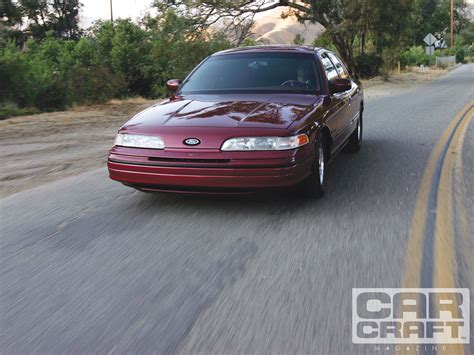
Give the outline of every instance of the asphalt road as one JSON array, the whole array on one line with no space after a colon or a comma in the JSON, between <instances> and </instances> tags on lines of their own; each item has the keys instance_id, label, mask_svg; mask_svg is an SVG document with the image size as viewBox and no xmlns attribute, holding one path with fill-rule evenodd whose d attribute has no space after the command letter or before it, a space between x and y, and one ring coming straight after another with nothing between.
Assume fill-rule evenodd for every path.
<instances>
[{"instance_id":1,"label":"asphalt road","mask_svg":"<svg viewBox=\"0 0 474 355\"><path fill-rule=\"evenodd\" d=\"M355 287L401 287L406 277L418 270L406 270L412 223L424 172L433 150L447 128L464 106L474 99L474 65L464 65L440 79L402 94L370 100L366 103L364 147L358 155L342 154L329 168L327 195L321 201L306 201L288 194L234 198L196 197L142 194L109 180L105 168L15 194L1 200L1 321L0 352L4 354L35 353L145 352L290 353L341 354L377 352L372 346L353 345L351 338L351 290ZM474 120L466 130L462 159L464 178L456 178L453 190L466 206L468 227L474 223ZM470 260L455 252L455 285L472 289L474 271ZM466 242L469 249L473 246L472 233Z\"/></svg>"}]
</instances>

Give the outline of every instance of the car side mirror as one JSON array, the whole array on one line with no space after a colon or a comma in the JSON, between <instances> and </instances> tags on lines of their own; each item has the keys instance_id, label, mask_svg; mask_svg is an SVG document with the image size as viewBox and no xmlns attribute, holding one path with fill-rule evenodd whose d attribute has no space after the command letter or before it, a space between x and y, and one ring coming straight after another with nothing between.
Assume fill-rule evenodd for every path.
<instances>
[{"instance_id":1,"label":"car side mirror","mask_svg":"<svg viewBox=\"0 0 474 355\"><path fill-rule=\"evenodd\" d=\"M169 90L173 92L176 92L178 89L181 83L181 80L177 79L171 79L166 82L166 85Z\"/></svg>"},{"instance_id":2,"label":"car side mirror","mask_svg":"<svg viewBox=\"0 0 474 355\"><path fill-rule=\"evenodd\" d=\"M335 78L330 81L330 90L332 94L340 93L348 91L352 88L352 83L350 79L344 78Z\"/></svg>"}]
</instances>

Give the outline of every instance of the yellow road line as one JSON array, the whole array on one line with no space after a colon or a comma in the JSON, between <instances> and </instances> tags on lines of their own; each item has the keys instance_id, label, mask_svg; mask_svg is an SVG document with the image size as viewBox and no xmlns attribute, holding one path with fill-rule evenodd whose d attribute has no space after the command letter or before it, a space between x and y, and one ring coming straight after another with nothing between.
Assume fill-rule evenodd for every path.
<instances>
[{"instance_id":1,"label":"yellow road line","mask_svg":"<svg viewBox=\"0 0 474 355\"><path fill-rule=\"evenodd\" d=\"M457 288L455 277L456 273L455 248L455 229L453 211L454 211L453 176L455 165L455 159L456 155L461 155L462 151L457 149L462 148L463 133L472 116L468 113L458 127L451 141L445 156L442 168L438 192L436 217L435 228L434 253L434 264L433 287L438 288ZM464 354L464 346L460 344L449 346L449 352L455 354ZM445 343L441 337L437 337L437 343Z\"/></svg>"},{"instance_id":2,"label":"yellow road line","mask_svg":"<svg viewBox=\"0 0 474 355\"><path fill-rule=\"evenodd\" d=\"M471 115L461 124L458 131L460 136L457 142L455 149L456 153L455 158L454 176L455 180L454 182L457 188L455 192L454 199L457 209L459 212L459 220L461 224L459 231L461 235L461 249L464 254L464 261L471 266L474 261L474 251L471 246L470 237L474 232L469 225L468 215L464 198L467 194L465 188L464 181L463 162L462 155L464 139L469 125L474 117L474 115ZM474 279L471 278L471 286L474 285ZM473 271L473 268L469 269Z\"/></svg>"},{"instance_id":3,"label":"yellow road line","mask_svg":"<svg viewBox=\"0 0 474 355\"><path fill-rule=\"evenodd\" d=\"M453 187L453 174L455 171L456 163L462 167L462 162L458 161L462 158L462 142L469 123L473 116L474 111L472 108L463 121L459 126L451 142L446 155L442 170L439 190L438 194L435 239L435 244L434 287L445 288L454 288L456 284L454 277L455 273L454 266L454 223L453 212L454 208L453 204L454 200Z\"/></svg>"},{"instance_id":4,"label":"yellow road line","mask_svg":"<svg viewBox=\"0 0 474 355\"><path fill-rule=\"evenodd\" d=\"M449 138L459 121L463 117L464 113L472 107L472 102L464 107L443 133L440 139L437 143L430 157L421 182L411 226L407 249L407 255L405 263L403 279L401 288L419 288L421 285L421 270L423 243L426 226L426 218L428 211L428 202L432 184L432 180L435 173L437 163Z\"/></svg>"},{"instance_id":5,"label":"yellow road line","mask_svg":"<svg viewBox=\"0 0 474 355\"><path fill-rule=\"evenodd\" d=\"M440 288L456 288L455 272L453 197L453 174L458 171L462 171L462 144L468 125L474 114L474 101L464 107L444 132L433 150L422 178L409 236L405 266L402 283L402 288L422 288L422 275L425 235L427 231L428 214L434 211L428 211L432 189L437 187L436 214L434 234L433 267L433 278L431 287ZM464 345L451 345L446 347L450 354L464 354ZM438 186L433 186L435 176L440 159L444 159L441 168L440 178ZM437 338L438 343L443 343L442 339ZM444 151L449 141L448 151ZM468 219L461 215L461 219Z\"/></svg>"}]
</instances>

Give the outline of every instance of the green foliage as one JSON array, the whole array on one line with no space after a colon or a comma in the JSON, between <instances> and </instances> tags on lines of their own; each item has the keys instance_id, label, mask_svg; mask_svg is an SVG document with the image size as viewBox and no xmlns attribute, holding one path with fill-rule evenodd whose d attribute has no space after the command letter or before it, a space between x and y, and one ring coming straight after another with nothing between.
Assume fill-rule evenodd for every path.
<instances>
[{"instance_id":1,"label":"green foliage","mask_svg":"<svg viewBox=\"0 0 474 355\"><path fill-rule=\"evenodd\" d=\"M381 69L383 65L383 59L378 55L374 53L365 53L359 55L355 57L355 62L359 73L361 77L372 77L380 74Z\"/></svg>"},{"instance_id":2,"label":"green foliage","mask_svg":"<svg viewBox=\"0 0 474 355\"><path fill-rule=\"evenodd\" d=\"M28 40L22 50L13 39L0 48L0 102L13 102L21 108L32 107L46 111L63 109L74 104L94 103L127 96L163 97L169 95L165 85L167 80L173 78L183 79L202 59L215 52L230 47L230 43L220 36L191 38L185 34L186 20L169 11L165 17L144 26L139 26L130 20L106 21L96 23L85 36L78 40L59 38L51 31L46 34L44 40Z\"/></svg>"},{"instance_id":3,"label":"green foliage","mask_svg":"<svg viewBox=\"0 0 474 355\"><path fill-rule=\"evenodd\" d=\"M0 102L4 102L13 100L15 95L21 88L23 84L22 79L22 75L24 71L24 63L20 60L20 56L13 44L10 45L1 51L0 60L0 82L2 83L0 86Z\"/></svg>"},{"instance_id":4,"label":"green foliage","mask_svg":"<svg viewBox=\"0 0 474 355\"><path fill-rule=\"evenodd\" d=\"M167 80L174 78L180 79L184 79L190 71L206 57L218 51L225 49L230 48L231 44L221 36L217 35L209 38L202 36L190 37L185 30L189 24L189 19L177 16L173 11L168 11L160 24L153 23L149 24L150 28L150 51L147 59L142 68L143 73L151 80L153 84L152 89L148 96L166 96L168 92L165 85Z\"/></svg>"},{"instance_id":5,"label":"green foliage","mask_svg":"<svg viewBox=\"0 0 474 355\"><path fill-rule=\"evenodd\" d=\"M21 17L22 15L20 7L16 3L11 0L2 0L0 4L0 23L5 26L17 24L21 22Z\"/></svg>"},{"instance_id":6,"label":"green foliage","mask_svg":"<svg viewBox=\"0 0 474 355\"><path fill-rule=\"evenodd\" d=\"M423 39L429 32L446 38L450 31L450 12L451 0L415 0L414 5L414 10L411 17L413 21L412 24L413 44L420 45L423 43ZM455 0L454 2L455 34L457 35L461 33L466 26L469 26L470 22L467 16L467 4L466 0Z\"/></svg>"},{"instance_id":7,"label":"green foliage","mask_svg":"<svg viewBox=\"0 0 474 355\"><path fill-rule=\"evenodd\" d=\"M186 0L154 1L156 16L143 18L138 24L128 19L114 21L99 21L85 33L78 28L80 1L0 0L0 105L2 112L18 112L31 107L43 110L58 110L76 104L102 102L109 99L129 96L164 97L169 95L165 85L168 78L184 79L192 69L210 54L233 46L229 39L233 39L234 45L249 46L257 44L250 36L252 25L251 11L245 10L234 2L216 1L190 2ZM326 30L313 44L336 51L359 76L368 77L385 73L399 61L404 65L428 65L434 58L426 55L422 40L429 31L443 38L449 43L449 0L354 0L349 2L338 0L302 0L303 7L294 2L287 2L301 19L322 23ZM466 17L465 0L455 0L455 47L439 51L435 55L455 55L459 63L473 59L474 26ZM220 17L222 21L218 31L208 30L211 23ZM303 36L295 35L294 44L304 44ZM14 108L5 108L4 102L13 103ZM239 22L232 18L236 14L242 15ZM260 0L261 9L267 2ZM248 2L246 6L251 8L253 2Z\"/></svg>"},{"instance_id":8,"label":"green foliage","mask_svg":"<svg viewBox=\"0 0 474 355\"><path fill-rule=\"evenodd\" d=\"M474 43L474 25L470 26L459 34L462 41L462 42L468 45Z\"/></svg>"},{"instance_id":9,"label":"green foliage","mask_svg":"<svg viewBox=\"0 0 474 355\"><path fill-rule=\"evenodd\" d=\"M318 38L313 41L313 46L318 47L325 48L333 51L337 51L337 49L334 44L330 35L328 32L323 32Z\"/></svg>"},{"instance_id":10,"label":"green foliage","mask_svg":"<svg viewBox=\"0 0 474 355\"><path fill-rule=\"evenodd\" d=\"M125 82L121 73L113 73L112 70L101 64L94 41L90 39L82 39L78 41L56 39L49 34L42 42L27 41L27 50L23 51L15 47L12 43L0 52L0 79L4 84L0 93L0 102L12 101L23 107L36 107L42 110L48 110L63 109L75 103L84 103L97 102L121 95L125 90Z\"/></svg>"},{"instance_id":11,"label":"green foliage","mask_svg":"<svg viewBox=\"0 0 474 355\"><path fill-rule=\"evenodd\" d=\"M82 32L79 26L79 12L82 5L79 0L15 0L0 0L0 34L3 38L12 39L19 45L23 45L27 39L41 40L45 38L50 31L56 38L74 39L78 39Z\"/></svg>"},{"instance_id":12,"label":"green foliage","mask_svg":"<svg viewBox=\"0 0 474 355\"><path fill-rule=\"evenodd\" d=\"M404 66L410 66L429 65L430 61L434 62L433 58L426 54L424 46L412 46L407 51L402 54L401 59L401 64Z\"/></svg>"},{"instance_id":13,"label":"green foliage","mask_svg":"<svg viewBox=\"0 0 474 355\"><path fill-rule=\"evenodd\" d=\"M9 41L12 40L18 44L23 43L26 39L23 31L18 28L22 21L22 13L20 7L16 3L11 0L0 0L0 48L6 46Z\"/></svg>"},{"instance_id":14,"label":"green foliage","mask_svg":"<svg viewBox=\"0 0 474 355\"><path fill-rule=\"evenodd\" d=\"M79 26L79 12L82 5L79 0L55 0L51 2L49 12L47 15L47 19L45 22L46 27L41 30L47 32L52 31L57 38L78 39L81 35L82 31Z\"/></svg>"},{"instance_id":15,"label":"green foliage","mask_svg":"<svg viewBox=\"0 0 474 355\"><path fill-rule=\"evenodd\" d=\"M4 107L0 107L0 120L16 116L32 115L35 114L42 112L37 109L33 108L24 108Z\"/></svg>"},{"instance_id":16,"label":"green foliage","mask_svg":"<svg viewBox=\"0 0 474 355\"><path fill-rule=\"evenodd\" d=\"M458 63L465 63L465 58L466 54L464 48L459 48L455 55L457 64Z\"/></svg>"},{"instance_id":17,"label":"green foliage","mask_svg":"<svg viewBox=\"0 0 474 355\"><path fill-rule=\"evenodd\" d=\"M248 37L248 38L245 39L241 45L241 47L246 47L257 46L258 44L258 42L257 41L253 39Z\"/></svg>"},{"instance_id":18,"label":"green foliage","mask_svg":"<svg viewBox=\"0 0 474 355\"><path fill-rule=\"evenodd\" d=\"M296 45L304 45L305 41L304 37L300 34L298 34L300 33L296 34L293 40L293 43Z\"/></svg>"},{"instance_id":19,"label":"green foliage","mask_svg":"<svg viewBox=\"0 0 474 355\"><path fill-rule=\"evenodd\" d=\"M136 24L128 20L118 20L112 25L109 21L97 23L92 32L92 40L96 39L98 50L97 56L90 59L97 65L106 65L112 72L119 73L127 83L126 93L145 96L149 96L152 84L150 78L143 75L143 66L146 66L149 59L147 56L151 50L150 34Z\"/></svg>"}]
</instances>

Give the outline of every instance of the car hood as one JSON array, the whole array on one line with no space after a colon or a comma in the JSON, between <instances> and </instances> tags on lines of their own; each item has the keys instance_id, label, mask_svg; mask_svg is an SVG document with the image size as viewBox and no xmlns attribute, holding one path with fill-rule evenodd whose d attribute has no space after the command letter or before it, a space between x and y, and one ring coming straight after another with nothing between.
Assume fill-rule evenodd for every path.
<instances>
[{"instance_id":1,"label":"car hood","mask_svg":"<svg viewBox=\"0 0 474 355\"><path fill-rule=\"evenodd\" d=\"M187 97L169 101L153 106L137 115L121 128L121 133L152 135L159 135L164 139L167 149L219 149L225 140L234 137L277 135L282 136L288 135L292 129L304 126L307 118L320 106L323 98L313 95L255 95L251 97L245 96L202 96ZM197 138L200 142L198 146L190 147L183 142L189 138ZM289 126L298 121L294 128Z\"/></svg>"},{"instance_id":2,"label":"car hood","mask_svg":"<svg viewBox=\"0 0 474 355\"><path fill-rule=\"evenodd\" d=\"M296 95L273 95L233 96L225 95L219 96L203 95L172 100L153 106L135 116L126 126L131 126L143 128L148 127L211 127L230 128L234 127L249 128L265 128L286 129L296 120L304 119L315 107L321 98L315 95Z\"/></svg>"}]
</instances>

